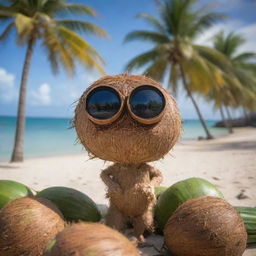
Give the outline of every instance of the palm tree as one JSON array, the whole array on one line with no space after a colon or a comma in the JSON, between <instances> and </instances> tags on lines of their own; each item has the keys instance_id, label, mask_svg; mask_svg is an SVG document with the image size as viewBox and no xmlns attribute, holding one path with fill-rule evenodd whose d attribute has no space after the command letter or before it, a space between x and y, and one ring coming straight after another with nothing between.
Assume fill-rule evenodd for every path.
<instances>
[{"instance_id":1,"label":"palm tree","mask_svg":"<svg viewBox=\"0 0 256 256\"><path fill-rule=\"evenodd\" d=\"M231 32L225 35L222 30L213 37L214 44L214 48L219 51L223 53L229 60L232 65L234 75L236 76L240 84L241 85L235 87L231 85L226 81L225 87L215 91L212 98L215 102L215 106L221 108L223 104L225 109L228 117L227 124L230 132L232 132L231 117L229 110L229 107L235 108L242 107L247 110L256 110L256 103L255 105L256 98L256 66L255 62L256 58L256 52L242 52L238 50L245 44L245 40L242 35Z\"/></svg>"},{"instance_id":2,"label":"palm tree","mask_svg":"<svg viewBox=\"0 0 256 256\"><path fill-rule=\"evenodd\" d=\"M230 31L226 36L222 30L213 37L214 44L214 48L224 54L228 58L232 65L234 72L234 74L237 78L242 86L232 91L232 87L228 84L231 94L236 101L237 104L233 107L243 106L242 107L248 110L255 110L255 104L252 104L253 100L255 103L256 87L256 62L255 64L256 56L256 52L241 52L240 50L243 45L246 41L243 36ZM228 107L228 102L224 102L224 106Z\"/></svg>"},{"instance_id":3,"label":"palm tree","mask_svg":"<svg viewBox=\"0 0 256 256\"><path fill-rule=\"evenodd\" d=\"M215 22L225 17L220 13L210 12L211 6L207 5L199 9L194 8L199 0L176 0L162 1L158 0L159 19L149 14L140 14L139 17L144 19L152 27L151 31L140 30L129 33L125 38L125 42L136 40L148 41L154 45L152 49L134 58L127 64L126 69L130 70L132 69L146 67L144 73L162 82L166 75L170 76L168 85L172 90L174 94L177 92L178 80L181 78L185 91L192 101L206 134L208 140L214 138L210 133L192 93L194 91L200 92L204 94L208 94L211 88L222 84L225 77L224 70L228 72L230 66L224 55L215 50L205 46L198 45L194 43L197 36L215 23Z\"/></svg>"},{"instance_id":4,"label":"palm tree","mask_svg":"<svg viewBox=\"0 0 256 256\"><path fill-rule=\"evenodd\" d=\"M95 68L102 73L104 72L101 66L104 62L101 57L91 45L75 32L88 33L104 37L107 35L105 31L99 27L91 23L75 19L61 19L65 15L79 14L84 15L95 16L95 11L89 7L81 4L68 3L64 0L2 0L0 7L0 20L7 25L0 36L1 40L6 39L12 30L16 29L17 41L19 45L27 45L26 55L23 67L19 98L16 130L15 143L11 159L11 162L23 161L23 147L25 120L25 111L27 84L28 75L31 63L31 59L35 45L39 41L46 50L50 64L54 73L58 73L60 64L69 74L73 74L75 67L75 62L79 62L89 68Z\"/></svg>"}]
</instances>

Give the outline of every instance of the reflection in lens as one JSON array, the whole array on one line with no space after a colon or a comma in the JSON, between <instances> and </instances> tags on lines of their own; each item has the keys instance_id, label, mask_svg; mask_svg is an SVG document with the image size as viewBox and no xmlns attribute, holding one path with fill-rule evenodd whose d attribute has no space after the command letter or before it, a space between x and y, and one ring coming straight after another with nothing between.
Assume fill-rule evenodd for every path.
<instances>
[{"instance_id":1,"label":"reflection in lens","mask_svg":"<svg viewBox=\"0 0 256 256\"><path fill-rule=\"evenodd\" d=\"M163 94L156 88L152 86L146 85L142 86L141 86L134 90L130 98L130 104L132 112L137 116L142 118L147 119L153 118L159 115L163 110L165 106L165 100Z\"/></svg>"},{"instance_id":2,"label":"reflection in lens","mask_svg":"<svg viewBox=\"0 0 256 256\"><path fill-rule=\"evenodd\" d=\"M119 110L121 105L121 101L119 96L117 92L113 89L109 87L105 86L103 86L97 88L89 93L86 103L86 109L89 114L93 117L97 119L102 119L100 120L108 119L114 116Z\"/></svg>"}]
</instances>

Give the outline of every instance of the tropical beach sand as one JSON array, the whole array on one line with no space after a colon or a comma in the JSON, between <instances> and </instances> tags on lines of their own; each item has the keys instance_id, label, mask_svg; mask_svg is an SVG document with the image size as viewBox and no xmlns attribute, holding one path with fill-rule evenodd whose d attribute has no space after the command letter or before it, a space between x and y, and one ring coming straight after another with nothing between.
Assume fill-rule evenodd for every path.
<instances>
[{"instance_id":1,"label":"tropical beach sand","mask_svg":"<svg viewBox=\"0 0 256 256\"><path fill-rule=\"evenodd\" d=\"M164 178L163 185L168 186L180 180L191 177L200 177L208 180L219 187L227 200L233 205L240 206L256 206L256 128L243 128L236 129L234 134L218 138L211 141L187 141L179 142L171 152L163 159L157 162L151 163L162 171ZM9 179L18 181L26 184L36 190L40 190L50 186L68 186L83 191L99 204L107 204L105 197L105 187L99 176L102 169L106 168L110 164L98 159L88 160L88 155L85 153L80 155L71 155L32 159L27 159L24 163L14 164L0 162L0 179ZM152 236L148 238L149 242L154 242L158 248L161 247L162 239L160 236ZM143 248L144 255L155 255L158 253L152 248ZM251 256L256 255L256 249L252 249L245 252L243 256ZM243 199L238 199L239 195Z\"/></svg>"}]
</instances>

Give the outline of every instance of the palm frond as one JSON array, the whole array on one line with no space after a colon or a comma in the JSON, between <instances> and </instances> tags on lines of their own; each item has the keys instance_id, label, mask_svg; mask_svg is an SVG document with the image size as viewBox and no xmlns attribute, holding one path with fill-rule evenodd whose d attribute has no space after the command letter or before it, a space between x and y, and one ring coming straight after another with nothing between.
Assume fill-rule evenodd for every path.
<instances>
[{"instance_id":1,"label":"palm frond","mask_svg":"<svg viewBox=\"0 0 256 256\"><path fill-rule=\"evenodd\" d=\"M151 15L143 13L139 14L138 13L137 17L142 18L151 26L157 30L159 32L165 33L165 28L158 19Z\"/></svg>"},{"instance_id":2,"label":"palm frond","mask_svg":"<svg viewBox=\"0 0 256 256\"><path fill-rule=\"evenodd\" d=\"M99 61L104 64L104 60L102 58L93 47L92 47L84 40L78 35L74 32L70 30L63 26L57 26L58 33L59 35L62 39L64 44L68 45L73 52L77 52L79 48L80 50L80 54L82 55L91 56L96 59L92 63L89 57L88 58L87 67L90 67L90 64L93 63L94 67L98 69L100 73L104 73L103 69L98 62ZM79 54L75 56L79 58Z\"/></svg>"},{"instance_id":3,"label":"palm frond","mask_svg":"<svg viewBox=\"0 0 256 256\"><path fill-rule=\"evenodd\" d=\"M137 40L146 41L147 41L159 44L163 43L167 43L170 41L167 36L157 32L151 31L134 31L128 34L127 34L124 40L125 43Z\"/></svg>"},{"instance_id":4,"label":"palm frond","mask_svg":"<svg viewBox=\"0 0 256 256\"><path fill-rule=\"evenodd\" d=\"M255 60L256 58L256 53L252 52L244 52L238 55L233 58L232 59L233 62L238 63L245 62L249 61L253 59Z\"/></svg>"},{"instance_id":5,"label":"palm frond","mask_svg":"<svg viewBox=\"0 0 256 256\"><path fill-rule=\"evenodd\" d=\"M193 17L192 9L194 4L199 1L195 0L174 0L172 1L164 2L163 8L160 12L161 17L164 22L167 31L174 37L182 36L184 35L189 31L190 27Z\"/></svg>"},{"instance_id":6,"label":"palm frond","mask_svg":"<svg viewBox=\"0 0 256 256\"><path fill-rule=\"evenodd\" d=\"M2 7L0 7L0 20L8 20L6 19L11 18L15 16L16 14L16 12L12 10L8 9L8 10Z\"/></svg>"},{"instance_id":7,"label":"palm frond","mask_svg":"<svg viewBox=\"0 0 256 256\"><path fill-rule=\"evenodd\" d=\"M212 70L207 63L208 62L205 62L203 58L195 52L193 52L193 56L191 58L187 59L183 59L181 63L185 72L186 72L190 86L191 91L196 91L206 95L208 94L211 88L216 86L213 75Z\"/></svg>"},{"instance_id":8,"label":"palm frond","mask_svg":"<svg viewBox=\"0 0 256 256\"><path fill-rule=\"evenodd\" d=\"M17 43L22 45L22 44L26 43L30 36L34 28L34 19L29 17L22 14L17 14L15 20L15 24L18 36L17 39Z\"/></svg>"},{"instance_id":9,"label":"palm frond","mask_svg":"<svg viewBox=\"0 0 256 256\"><path fill-rule=\"evenodd\" d=\"M238 78L240 82L243 86L243 88L247 88L253 90L256 92L256 78L255 74L252 74L249 70L242 68L236 68L235 70L235 74L237 78Z\"/></svg>"},{"instance_id":10,"label":"palm frond","mask_svg":"<svg viewBox=\"0 0 256 256\"><path fill-rule=\"evenodd\" d=\"M223 31L221 31L215 35L213 39L214 39L214 48L218 50L230 58L232 58L236 52L239 47L245 42L245 39L240 35L233 32L230 32L226 37Z\"/></svg>"},{"instance_id":11,"label":"palm frond","mask_svg":"<svg viewBox=\"0 0 256 256\"><path fill-rule=\"evenodd\" d=\"M74 71L74 60L73 60L71 52L69 50L65 45L62 40L58 38L56 31L55 31L53 27L52 29L49 28L44 31L43 44L46 48L48 51L48 58L50 62L54 72L57 73L59 68L59 64L57 63L60 63L67 72L71 75L73 75Z\"/></svg>"},{"instance_id":12,"label":"palm frond","mask_svg":"<svg viewBox=\"0 0 256 256\"><path fill-rule=\"evenodd\" d=\"M91 16L96 16L97 14L95 10L90 7L81 4L77 4L74 3L70 4L64 4L62 8L57 11L62 13L77 14L85 14Z\"/></svg>"},{"instance_id":13,"label":"palm frond","mask_svg":"<svg viewBox=\"0 0 256 256\"><path fill-rule=\"evenodd\" d=\"M93 55L97 58L104 64L105 62L103 59L97 52L93 47L77 34L71 30L66 28L62 26L57 26L58 34L62 37L64 41L72 41L78 45L83 49L89 53Z\"/></svg>"},{"instance_id":14,"label":"palm frond","mask_svg":"<svg viewBox=\"0 0 256 256\"><path fill-rule=\"evenodd\" d=\"M244 63L239 63L239 67L245 69L243 70L248 70L250 72L255 75L256 73L256 63L254 62L242 62Z\"/></svg>"},{"instance_id":15,"label":"palm frond","mask_svg":"<svg viewBox=\"0 0 256 256\"><path fill-rule=\"evenodd\" d=\"M167 68L168 63L167 59L163 58L162 58L160 59L159 59L153 63L144 71L144 75L148 76L160 82L162 82L164 78Z\"/></svg>"},{"instance_id":16,"label":"palm frond","mask_svg":"<svg viewBox=\"0 0 256 256\"><path fill-rule=\"evenodd\" d=\"M61 20L56 20L56 22L57 24L65 27L74 31L76 31L82 33L89 33L94 34L101 37L108 37L108 35L105 30L94 24L88 22L75 20L65 19L59 19Z\"/></svg>"},{"instance_id":17,"label":"palm frond","mask_svg":"<svg viewBox=\"0 0 256 256\"><path fill-rule=\"evenodd\" d=\"M191 38L193 38L199 34L203 32L208 28L212 26L217 22L226 18L226 17L224 14L213 12L209 13L208 13L196 19L195 23L192 23L191 26L190 33L188 32L189 33Z\"/></svg>"},{"instance_id":18,"label":"palm frond","mask_svg":"<svg viewBox=\"0 0 256 256\"><path fill-rule=\"evenodd\" d=\"M103 68L102 67L94 57L89 54L87 53L89 52L84 51L84 49L80 47L72 41L67 41L69 42L66 42L72 55L79 61L84 65L90 70L95 68L103 75L105 75L106 74Z\"/></svg>"},{"instance_id":19,"label":"palm frond","mask_svg":"<svg viewBox=\"0 0 256 256\"><path fill-rule=\"evenodd\" d=\"M129 71L140 68L147 65L151 64L151 63L156 61L160 57L159 52L157 49L158 48L153 48L152 50L145 52L139 55L128 62L128 63L125 67L125 71Z\"/></svg>"},{"instance_id":20,"label":"palm frond","mask_svg":"<svg viewBox=\"0 0 256 256\"><path fill-rule=\"evenodd\" d=\"M5 40L10 33L14 26L14 23L12 22L8 24L0 36L0 41Z\"/></svg>"},{"instance_id":21,"label":"palm frond","mask_svg":"<svg viewBox=\"0 0 256 256\"><path fill-rule=\"evenodd\" d=\"M218 67L222 70L229 73L232 73L232 69L233 70L231 62L229 60L224 54L217 50L209 47L200 45L196 45L194 44L193 46L200 56L206 59L213 64Z\"/></svg>"}]
</instances>

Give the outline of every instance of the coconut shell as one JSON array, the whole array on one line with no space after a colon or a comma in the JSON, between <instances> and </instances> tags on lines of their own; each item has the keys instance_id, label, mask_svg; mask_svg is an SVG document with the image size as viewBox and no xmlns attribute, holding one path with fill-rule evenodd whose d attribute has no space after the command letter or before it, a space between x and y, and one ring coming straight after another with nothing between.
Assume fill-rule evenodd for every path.
<instances>
[{"instance_id":1,"label":"coconut shell","mask_svg":"<svg viewBox=\"0 0 256 256\"><path fill-rule=\"evenodd\" d=\"M21 198L27 196L33 195L33 194L30 188L21 183L15 181L9 180L0 180L0 209L6 205L6 204L15 199Z\"/></svg>"},{"instance_id":2,"label":"coconut shell","mask_svg":"<svg viewBox=\"0 0 256 256\"><path fill-rule=\"evenodd\" d=\"M43 252L50 241L54 238L56 234L64 228L64 223L62 215L56 206L46 199L35 197L26 197L18 199L11 202L1 209L0 214L0 256L39 256L43 255Z\"/></svg>"},{"instance_id":3,"label":"coconut shell","mask_svg":"<svg viewBox=\"0 0 256 256\"><path fill-rule=\"evenodd\" d=\"M128 239L118 232L102 224L96 223L78 223L67 227L61 232L57 235L48 248L44 256L71 256L69 255L84 256L86 255L91 256L139 256L140 254L134 246Z\"/></svg>"},{"instance_id":4,"label":"coconut shell","mask_svg":"<svg viewBox=\"0 0 256 256\"><path fill-rule=\"evenodd\" d=\"M165 242L170 251L177 256L241 256L245 250L247 238L246 230L243 222L238 212L228 203L223 199L212 197L201 197L199 198L191 199L178 207L165 226L164 233Z\"/></svg>"},{"instance_id":5,"label":"coconut shell","mask_svg":"<svg viewBox=\"0 0 256 256\"><path fill-rule=\"evenodd\" d=\"M106 76L96 81L83 93L76 107L75 112L74 125L79 139L86 149L91 155L105 160L127 164L133 164L158 160L170 151L180 136L181 122L179 112L175 101L171 95L157 82L145 76L132 75L124 74L125 75ZM96 124L89 119L85 107L87 93L94 88L101 86L109 86L119 91L125 102L133 90L141 85L151 85L158 88L163 94L166 100L166 104L163 115L160 121L154 124L147 125L139 122L133 118L128 110L127 105L124 103L124 110L117 120L110 124L106 125L102 125Z\"/></svg>"},{"instance_id":6,"label":"coconut shell","mask_svg":"<svg viewBox=\"0 0 256 256\"><path fill-rule=\"evenodd\" d=\"M192 178L186 179L175 183L168 188L162 192L157 201L155 208L155 218L159 231L163 230L166 223L170 217L181 204L191 199L204 196L209 196L216 197L225 199L220 190L215 186L205 179L192 177Z\"/></svg>"}]
</instances>

